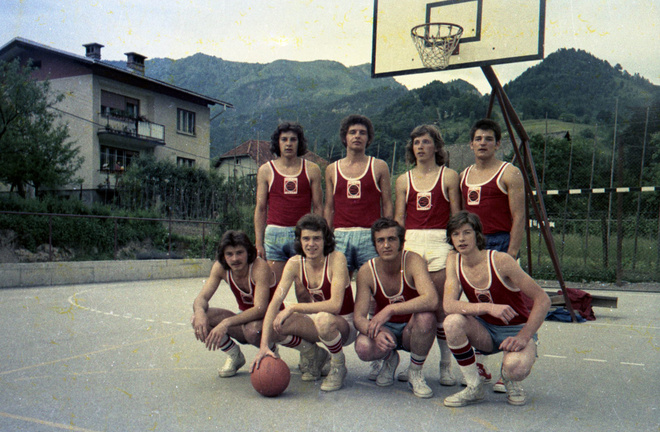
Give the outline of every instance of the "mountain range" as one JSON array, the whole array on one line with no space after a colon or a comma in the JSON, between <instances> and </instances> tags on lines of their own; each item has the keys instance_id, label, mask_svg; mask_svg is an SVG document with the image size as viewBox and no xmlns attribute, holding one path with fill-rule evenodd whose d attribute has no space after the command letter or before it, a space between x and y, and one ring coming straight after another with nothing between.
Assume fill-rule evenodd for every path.
<instances>
[{"instance_id":1,"label":"mountain range","mask_svg":"<svg viewBox=\"0 0 660 432\"><path fill-rule=\"evenodd\" d=\"M373 120L377 131L376 142L387 144L373 151L386 158L392 151L392 142L404 143L411 129L421 123L434 122L440 125L447 143L466 142L469 125L475 120L485 115L490 95L483 95L472 85L462 80L445 83L435 81L421 88L409 90L392 78L371 78L369 64L347 67L338 62L321 60L308 62L280 60L265 64L233 62L200 53L178 60L156 58L146 62L147 76L232 103L236 107L221 113L219 108L212 111L212 159L249 139L268 139L279 121L288 120L298 121L304 126L311 148L322 156L332 160L342 156L337 133L342 118L351 113L364 114ZM547 118L586 123L612 123L618 99L618 114L623 120L630 109L646 106L660 98L660 88L637 74L631 75L618 64L614 66L582 50L559 49L503 87L523 120Z\"/></svg>"}]
</instances>

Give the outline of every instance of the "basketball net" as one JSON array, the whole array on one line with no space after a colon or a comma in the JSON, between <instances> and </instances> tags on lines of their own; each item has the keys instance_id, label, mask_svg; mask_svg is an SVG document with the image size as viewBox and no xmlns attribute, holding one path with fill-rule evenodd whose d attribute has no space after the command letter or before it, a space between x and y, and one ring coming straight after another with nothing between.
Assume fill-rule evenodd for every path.
<instances>
[{"instance_id":1,"label":"basketball net","mask_svg":"<svg viewBox=\"0 0 660 432\"><path fill-rule=\"evenodd\" d=\"M463 32L463 28L459 25L447 23L425 23L411 28L411 37L419 53L422 62L425 67L436 70L441 70L446 68L449 64L450 58L458 45L461 36Z\"/></svg>"}]
</instances>

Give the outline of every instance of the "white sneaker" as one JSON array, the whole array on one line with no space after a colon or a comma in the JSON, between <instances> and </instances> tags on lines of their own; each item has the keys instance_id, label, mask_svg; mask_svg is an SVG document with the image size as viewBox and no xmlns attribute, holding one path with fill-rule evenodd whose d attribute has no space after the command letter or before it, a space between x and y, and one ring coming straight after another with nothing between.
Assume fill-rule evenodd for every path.
<instances>
[{"instance_id":1,"label":"white sneaker","mask_svg":"<svg viewBox=\"0 0 660 432\"><path fill-rule=\"evenodd\" d=\"M506 393L507 391L504 380L503 379L500 374L500 378L497 381L493 386L493 391L497 393Z\"/></svg>"},{"instance_id":2,"label":"white sneaker","mask_svg":"<svg viewBox=\"0 0 660 432\"><path fill-rule=\"evenodd\" d=\"M442 386L453 386L456 384L456 380L452 372L451 367L451 363L447 363L439 362L439 374L440 378L439 381Z\"/></svg>"},{"instance_id":3,"label":"white sneaker","mask_svg":"<svg viewBox=\"0 0 660 432\"><path fill-rule=\"evenodd\" d=\"M240 350L238 356L228 356L226 361L222 368L219 369L218 373L220 377L225 378L235 376L237 372L241 367L245 365L246 361L245 357Z\"/></svg>"},{"instance_id":4,"label":"white sneaker","mask_svg":"<svg viewBox=\"0 0 660 432\"><path fill-rule=\"evenodd\" d=\"M463 390L451 396L447 397L444 401L444 405L448 407L462 407L470 404L474 404L479 403L483 401L485 397L485 392L483 387L483 383L480 382L476 387L469 386Z\"/></svg>"},{"instance_id":5,"label":"white sneaker","mask_svg":"<svg viewBox=\"0 0 660 432\"><path fill-rule=\"evenodd\" d=\"M376 381L377 378L382 368L383 364L382 360L375 360L371 362L370 367L370 371L368 375L368 379L371 381Z\"/></svg>"},{"instance_id":6,"label":"white sneaker","mask_svg":"<svg viewBox=\"0 0 660 432\"><path fill-rule=\"evenodd\" d=\"M517 406L521 406L526 404L526 393L520 387L518 382L504 379L504 384L506 389L507 397L507 402L512 405Z\"/></svg>"},{"instance_id":7,"label":"white sneaker","mask_svg":"<svg viewBox=\"0 0 660 432\"><path fill-rule=\"evenodd\" d=\"M331 363L330 370L327 376L323 381L320 387L321 390L326 392L335 391L341 389L344 381L347 374L347 369L344 364L337 364Z\"/></svg>"},{"instance_id":8,"label":"white sneaker","mask_svg":"<svg viewBox=\"0 0 660 432\"><path fill-rule=\"evenodd\" d=\"M393 351L389 359L383 362L383 367L378 375L376 380L376 384L381 387L393 385L394 381L394 376L397 367L399 363L399 355L397 351Z\"/></svg>"},{"instance_id":9,"label":"white sneaker","mask_svg":"<svg viewBox=\"0 0 660 432\"><path fill-rule=\"evenodd\" d=\"M409 367L406 367L404 370L399 373L397 377L398 381L404 382L408 382L409 380Z\"/></svg>"},{"instance_id":10,"label":"white sneaker","mask_svg":"<svg viewBox=\"0 0 660 432\"><path fill-rule=\"evenodd\" d=\"M489 384L492 380L492 376L489 372L485 365L481 363L477 363L476 362L479 375L482 379L484 384ZM467 386L467 383L464 376L463 376L461 372L460 381L461 385L463 386Z\"/></svg>"},{"instance_id":11,"label":"white sneaker","mask_svg":"<svg viewBox=\"0 0 660 432\"><path fill-rule=\"evenodd\" d=\"M415 396L421 398L431 398L433 395L433 391L427 384L424 377L422 370L409 370L408 379L408 385L412 390Z\"/></svg>"},{"instance_id":12,"label":"white sneaker","mask_svg":"<svg viewBox=\"0 0 660 432\"><path fill-rule=\"evenodd\" d=\"M302 375L302 381L315 381L321 378L323 369L330 361L330 357L327 351L319 346L315 346L314 350L313 357L310 358L306 358L307 362L308 362Z\"/></svg>"}]
</instances>

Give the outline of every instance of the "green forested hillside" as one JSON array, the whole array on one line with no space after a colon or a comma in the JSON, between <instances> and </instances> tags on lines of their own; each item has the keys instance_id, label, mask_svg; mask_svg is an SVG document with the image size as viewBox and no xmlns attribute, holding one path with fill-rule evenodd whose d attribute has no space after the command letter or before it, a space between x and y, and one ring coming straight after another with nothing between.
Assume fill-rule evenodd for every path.
<instances>
[{"instance_id":1,"label":"green forested hillside","mask_svg":"<svg viewBox=\"0 0 660 432\"><path fill-rule=\"evenodd\" d=\"M321 156L331 159L340 158L342 148L337 134L340 119L351 113L362 113L373 119L377 133L375 144L369 151L391 162L396 141L396 161L402 161L404 144L411 129L422 123L436 123L441 129L448 145L467 142L470 125L486 113L490 95L481 95L475 87L461 79L447 83L435 81L419 89L408 90L391 78L371 79L369 64L349 68L332 61L300 62L281 60L266 64L232 62L202 54L197 54L180 60L156 59L147 62L147 75L198 92L232 103L237 108L221 113L216 106L213 111L211 156L215 157L248 139L268 139L279 120L298 120L305 128L311 145ZM596 133L604 154L609 152L607 143L612 141L616 115L619 133L626 131L625 136L637 137L632 149L641 146L639 131L646 106L652 106L660 93L659 88L637 74L631 75L619 65L614 66L582 50L559 49L503 87L519 115L532 131L544 133L546 118L552 120L581 139L592 139ZM629 150L631 160L639 161L639 150ZM649 133L655 131L652 123ZM497 107L494 116L499 117Z\"/></svg>"}]
</instances>

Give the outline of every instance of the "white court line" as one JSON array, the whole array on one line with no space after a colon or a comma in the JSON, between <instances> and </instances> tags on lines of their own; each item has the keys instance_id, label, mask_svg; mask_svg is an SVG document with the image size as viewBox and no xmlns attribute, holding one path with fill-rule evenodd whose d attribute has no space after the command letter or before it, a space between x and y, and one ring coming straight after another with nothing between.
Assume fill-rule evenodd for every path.
<instances>
[{"instance_id":1,"label":"white court line","mask_svg":"<svg viewBox=\"0 0 660 432\"><path fill-rule=\"evenodd\" d=\"M598 362L606 363L607 361L608 360L599 359L595 359L586 358L582 359L585 361Z\"/></svg>"},{"instance_id":2,"label":"white court line","mask_svg":"<svg viewBox=\"0 0 660 432\"><path fill-rule=\"evenodd\" d=\"M568 358L565 356L549 355L544 355L544 357L557 358L564 359Z\"/></svg>"},{"instance_id":3,"label":"white court line","mask_svg":"<svg viewBox=\"0 0 660 432\"><path fill-rule=\"evenodd\" d=\"M645 364L635 363L625 362L621 362L619 363L623 365L638 366L645 366Z\"/></svg>"}]
</instances>

